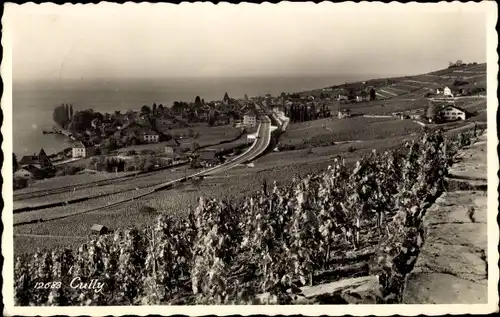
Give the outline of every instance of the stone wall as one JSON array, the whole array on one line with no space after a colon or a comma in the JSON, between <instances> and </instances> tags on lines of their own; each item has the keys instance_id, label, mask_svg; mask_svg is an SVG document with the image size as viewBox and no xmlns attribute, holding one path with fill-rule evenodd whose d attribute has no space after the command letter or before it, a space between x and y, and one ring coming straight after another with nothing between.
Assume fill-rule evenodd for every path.
<instances>
[{"instance_id":1,"label":"stone wall","mask_svg":"<svg viewBox=\"0 0 500 317\"><path fill-rule=\"evenodd\" d=\"M442 194L424 216L425 242L414 269L408 277L404 297L404 303L409 304L486 304L488 295L487 284L487 200L487 141L485 132L474 144L460 152L457 162L449 170L447 192Z\"/></svg>"}]
</instances>

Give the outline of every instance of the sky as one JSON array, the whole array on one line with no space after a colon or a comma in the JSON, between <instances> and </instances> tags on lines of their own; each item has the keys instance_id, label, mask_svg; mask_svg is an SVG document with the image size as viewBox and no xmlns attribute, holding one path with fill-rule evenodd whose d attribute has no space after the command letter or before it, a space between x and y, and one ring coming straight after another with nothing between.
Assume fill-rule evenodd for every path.
<instances>
[{"instance_id":1,"label":"sky","mask_svg":"<svg viewBox=\"0 0 500 317\"><path fill-rule=\"evenodd\" d=\"M218 5L203 3L175 5L133 4L122 5L102 3L98 5L73 5L31 4L7 6L5 14L8 18L7 31L12 32L13 80L41 78L148 77L279 76L327 76L344 74L391 75L409 75L422 73L447 67L449 61L486 62L486 10L478 4L412 5L395 3L387 4L362 4L302 3Z\"/></svg>"}]
</instances>

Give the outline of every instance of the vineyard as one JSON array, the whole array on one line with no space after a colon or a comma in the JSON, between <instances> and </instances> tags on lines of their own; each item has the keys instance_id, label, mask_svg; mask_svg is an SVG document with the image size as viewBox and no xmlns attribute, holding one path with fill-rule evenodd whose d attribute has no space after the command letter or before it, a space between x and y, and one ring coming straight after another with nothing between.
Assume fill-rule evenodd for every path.
<instances>
[{"instance_id":1,"label":"vineyard","mask_svg":"<svg viewBox=\"0 0 500 317\"><path fill-rule=\"evenodd\" d=\"M139 188L137 189L119 193L112 195L106 195L102 197L91 199L86 201L73 204L60 206L51 208L47 208L30 212L25 212L14 214L14 226L36 222L44 222L80 214L108 207L114 204L122 202L129 199L131 200L152 192L152 188Z\"/></svg>"},{"instance_id":2,"label":"vineyard","mask_svg":"<svg viewBox=\"0 0 500 317\"><path fill-rule=\"evenodd\" d=\"M104 182L122 178L135 174L137 172L119 172L117 173L108 173L86 174L79 174L73 175L59 176L56 178L51 178L38 181L29 187L17 190L14 193L14 200L17 200L17 197L32 196L33 192L40 191L48 191L66 188L67 187L82 186L94 182Z\"/></svg>"},{"instance_id":3,"label":"vineyard","mask_svg":"<svg viewBox=\"0 0 500 317\"><path fill-rule=\"evenodd\" d=\"M16 305L131 305L182 304L264 304L259 294L268 293L280 304L294 303L294 298L301 296L299 286L315 285L349 276L377 275L380 289L374 290L375 303L400 303L406 275L412 270L423 242L422 218L427 208L444 189L447 170L459 148L470 143L474 135L462 134L448 139L440 131L422 135L418 141L408 142L397 150L367 155L351 167L340 158L335 159L325 171L299 179L294 177L290 185L264 184L258 193L238 204L223 200L200 198L198 206L184 219L162 213L153 227L121 230L91 239L75 252L67 249L44 251L18 257L14 269ZM86 292L68 287L73 277L81 277L83 281L97 280L104 283L103 292ZM334 299L325 298L322 303L335 303ZM53 287L52 282L60 282L61 287ZM35 289L40 284L49 286Z\"/></svg>"},{"instance_id":4,"label":"vineyard","mask_svg":"<svg viewBox=\"0 0 500 317\"><path fill-rule=\"evenodd\" d=\"M187 173L191 173L193 171L177 170L173 170L169 169L150 174L147 174L147 177L141 175L109 184L98 186L97 185L84 188L80 188L73 191L64 191L60 193L43 195L39 197L35 197L16 201L14 201L14 210L25 208L35 208L38 206L43 206L48 204L65 202L78 199L89 198L95 199L101 197L113 194L120 194L129 191L150 187L180 178L184 177Z\"/></svg>"}]
</instances>

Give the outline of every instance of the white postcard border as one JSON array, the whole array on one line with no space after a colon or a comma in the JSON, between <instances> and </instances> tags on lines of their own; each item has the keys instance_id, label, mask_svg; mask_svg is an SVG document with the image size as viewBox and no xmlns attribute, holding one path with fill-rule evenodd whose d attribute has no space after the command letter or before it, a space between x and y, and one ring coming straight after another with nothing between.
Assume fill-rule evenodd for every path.
<instances>
[{"instance_id":1,"label":"white postcard border","mask_svg":"<svg viewBox=\"0 0 500 317\"><path fill-rule=\"evenodd\" d=\"M12 38L9 32L11 4L6 4L2 23L4 28L2 37L3 55L1 72L4 88L1 102L4 118L2 127L4 162L2 167L4 208L2 214L4 229L2 239L2 254L4 258L2 291L5 308L3 313L8 316L15 315L33 316L62 315L74 316L81 315L114 315L133 314L143 316L149 314L157 314L166 315L177 314L198 316L211 314L222 315L236 314L240 315L263 314L271 315L282 314L298 314L314 316L323 315L339 315L348 314L356 316L367 315L377 315L384 316L396 314L411 316L422 314L430 315L475 313L479 314L497 312L499 299L497 287L499 280L498 259L499 255L497 251L499 236L499 230L496 218L498 210L498 180L497 173L499 169L497 150L498 142L497 138L496 115L498 107L497 93L498 56L496 50L498 43L495 27L498 17L498 7L492 0L479 3L442 2L438 3L412 3L404 4L393 2L386 4L380 2L364 3L345 2L333 4L341 10L359 10L361 6L371 10L375 7L384 10L400 7L422 10L445 11L467 10L487 13L485 24L488 33L487 68L488 174L488 268L488 305L359 305L355 306L338 305L248 306L122 306L88 307L15 307L13 296L14 292L13 273L13 205L12 162L12 92ZM21 6L39 6L40 9L49 10L55 4L41 4L28 3ZM126 3L125 6L156 5L171 5L169 4ZM104 10L120 4L99 3ZM279 4L265 3L261 6L291 5L283 2ZM207 3L182 3L181 5L199 6ZM311 2L298 4L305 7L317 5ZM243 3L239 6L251 6L255 4ZM93 4L79 5L79 9ZM233 5L227 3L218 5ZM64 4L69 7L74 5Z\"/></svg>"}]
</instances>

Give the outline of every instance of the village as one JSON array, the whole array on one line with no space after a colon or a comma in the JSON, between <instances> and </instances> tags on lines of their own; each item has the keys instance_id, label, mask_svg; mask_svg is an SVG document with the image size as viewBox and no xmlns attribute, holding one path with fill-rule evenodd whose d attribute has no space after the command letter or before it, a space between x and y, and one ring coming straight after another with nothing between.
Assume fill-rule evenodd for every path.
<instances>
[{"instance_id":1,"label":"village","mask_svg":"<svg viewBox=\"0 0 500 317\"><path fill-rule=\"evenodd\" d=\"M65 134L74 140L73 146L59 153L48 155L43 149L37 154L22 157L19 161L15 158L14 184L16 189L25 187L38 180L65 175L104 172L131 172L175 167L180 164L189 164L192 168L213 166L223 163L226 158L237 153L254 141L258 122L256 105L288 119L291 125L334 118L345 120L357 117L409 120L423 127L434 127L467 120L478 114L475 107L470 111L460 106L484 100L486 85L473 79L483 76L482 65L457 61L445 70L445 75L427 74L418 77L374 80L328 87L313 91L297 93L282 93L278 96L264 95L234 99L225 94L222 100L206 102L197 95L194 102L175 102L169 107L154 103L151 107L145 105L138 111L106 113L102 114L89 109L79 110L74 113L72 105L62 105L56 109L63 117L54 131ZM277 150L288 150L279 140L275 146ZM322 145L311 143L312 147ZM450 72L458 76L448 76Z\"/></svg>"}]
</instances>

